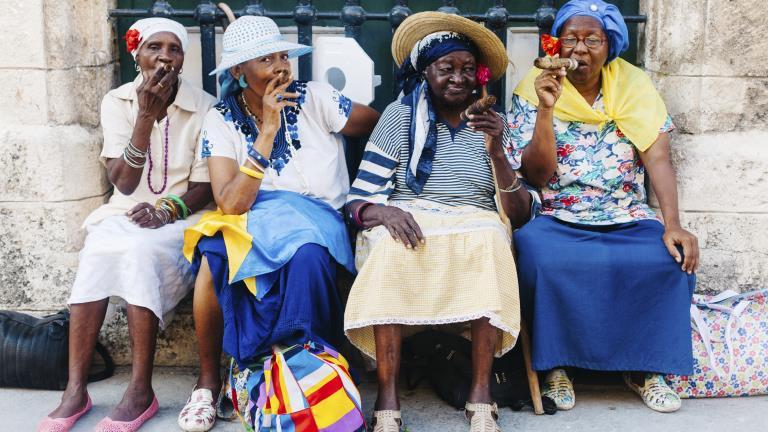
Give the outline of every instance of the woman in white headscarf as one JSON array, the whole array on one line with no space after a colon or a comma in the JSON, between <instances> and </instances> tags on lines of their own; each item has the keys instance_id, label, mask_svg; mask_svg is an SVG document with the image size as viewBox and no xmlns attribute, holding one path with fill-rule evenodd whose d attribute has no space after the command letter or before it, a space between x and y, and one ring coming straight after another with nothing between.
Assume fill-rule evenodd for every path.
<instances>
[{"instance_id":1,"label":"woman in white headscarf","mask_svg":"<svg viewBox=\"0 0 768 432\"><path fill-rule=\"evenodd\" d=\"M101 113L104 142L101 157L115 191L109 201L89 215L84 224L87 234L76 278L69 301L71 316L69 339L69 381L59 406L38 425L38 432L66 432L93 406L86 387L94 349L110 298L122 298L126 303L132 350L132 376L122 400L96 427L97 431L135 431L158 411L158 403L152 388L151 379L157 331L168 323L166 316L192 288L195 274L182 255L183 230L200 216L195 214L210 202L212 196L206 164L195 159L196 145L205 114L215 101L213 97L181 79L180 74L188 41L187 31L177 22L162 17L138 20L125 35L127 49L134 57L138 74L135 80L109 92L103 99Z\"/></svg>"}]
</instances>

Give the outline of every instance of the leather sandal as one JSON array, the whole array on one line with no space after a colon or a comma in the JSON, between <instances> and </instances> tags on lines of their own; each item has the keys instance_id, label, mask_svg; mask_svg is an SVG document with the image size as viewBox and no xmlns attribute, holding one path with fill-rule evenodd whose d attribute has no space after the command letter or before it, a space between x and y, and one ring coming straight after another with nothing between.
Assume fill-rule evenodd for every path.
<instances>
[{"instance_id":1,"label":"leather sandal","mask_svg":"<svg viewBox=\"0 0 768 432\"><path fill-rule=\"evenodd\" d=\"M371 423L371 432L400 432L402 427L402 422L400 410L382 410L380 411L374 411Z\"/></svg>"},{"instance_id":2,"label":"leather sandal","mask_svg":"<svg viewBox=\"0 0 768 432\"><path fill-rule=\"evenodd\" d=\"M481 403L471 403L467 402L465 406L465 416L470 423L470 432L501 432L501 430L497 423L498 415L498 408L496 403L491 404ZM469 413L473 413L470 418Z\"/></svg>"}]
</instances>

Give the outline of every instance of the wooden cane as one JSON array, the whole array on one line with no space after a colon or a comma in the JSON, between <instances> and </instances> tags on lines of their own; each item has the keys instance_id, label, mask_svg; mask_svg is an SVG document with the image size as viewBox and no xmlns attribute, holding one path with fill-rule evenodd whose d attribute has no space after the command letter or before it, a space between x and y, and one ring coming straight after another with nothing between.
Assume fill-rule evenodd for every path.
<instances>
[{"instance_id":1,"label":"wooden cane","mask_svg":"<svg viewBox=\"0 0 768 432\"><path fill-rule=\"evenodd\" d=\"M535 415L540 415L544 414L539 382L537 373L532 368L530 344L530 340L525 321L521 319L521 324L518 339L522 350L528 383ZM510 235L512 230L507 216L502 207L500 198L497 191L497 209L504 224L506 225ZM498 183L496 179L496 174L492 162L491 164L492 173L496 190L498 191ZM486 86L482 87L481 97L485 99L488 95ZM485 135L486 149L488 149L491 141L491 136Z\"/></svg>"}]
</instances>

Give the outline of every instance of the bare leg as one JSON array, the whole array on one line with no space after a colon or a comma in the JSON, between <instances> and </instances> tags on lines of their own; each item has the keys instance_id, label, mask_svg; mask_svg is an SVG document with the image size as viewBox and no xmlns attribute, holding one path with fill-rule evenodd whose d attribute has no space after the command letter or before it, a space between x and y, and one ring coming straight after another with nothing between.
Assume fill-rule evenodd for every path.
<instances>
[{"instance_id":1,"label":"bare leg","mask_svg":"<svg viewBox=\"0 0 768 432\"><path fill-rule=\"evenodd\" d=\"M498 336L498 329L492 326L487 318L483 318L472 321L471 325L472 345L472 382L468 399L469 403L492 403L490 391L490 377L496 341Z\"/></svg>"},{"instance_id":2,"label":"bare leg","mask_svg":"<svg viewBox=\"0 0 768 432\"><path fill-rule=\"evenodd\" d=\"M402 325L380 325L374 327L376 350L378 389L377 399L374 410L400 410L400 405L398 395L398 384L400 368L402 332Z\"/></svg>"},{"instance_id":3,"label":"bare leg","mask_svg":"<svg viewBox=\"0 0 768 432\"><path fill-rule=\"evenodd\" d=\"M131 380L120 402L111 412L109 416L113 421L132 421L141 415L151 405L154 395L152 384L152 377L153 365L159 321L153 312L146 308L128 304L127 310L128 323L131 341L132 355L132 369Z\"/></svg>"},{"instance_id":4,"label":"bare leg","mask_svg":"<svg viewBox=\"0 0 768 432\"><path fill-rule=\"evenodd\" d=\"M214 288L212 277L207 259L203 257L198 275L195 284L193 304L193 310L200 362L200 373L197 383L197 388L203 388L211 390L215 397L221 388L220 361L222 349L223 329L223 319L221 309Z\"/></svg>"},{"instance_id":5,"label":"bare leg","mask_svg":"<svg viewBox=\"0 0 768 432\"><path fill-rule=\"evenodd\" d=\"M93 353L100 329L103 323L108 303L108 299L91 302L71 305L68 350L68 373L69 379L60 404L54 411L48 415L52 418L64 418L72 416L86 405L87 399L87 387L88 377L93 357Z\"/></svg>"}]
</instances>

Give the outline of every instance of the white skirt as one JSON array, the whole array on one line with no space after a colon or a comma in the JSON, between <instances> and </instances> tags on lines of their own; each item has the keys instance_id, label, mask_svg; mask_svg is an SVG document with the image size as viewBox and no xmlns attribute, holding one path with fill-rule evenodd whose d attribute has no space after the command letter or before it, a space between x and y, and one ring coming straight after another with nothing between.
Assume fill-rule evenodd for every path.
<instances>
[{"instance_id":1,"label":"white skirt","mask_svg":"<svg viewBox=\"0 0 768 432\"><path fill-rule=\"evenodd\" d=\"M117 215L105 219L98 224L86 226L87 234L84 246L79 255L79 266L68 304L84 303L110 298L120 298L129 304L149 309L159 318L161 328L165 328L167 318L172 317L170 313L194 286L195 275L189 263L182 255L183 234L190 221L181 220L157 229L140 228L123 215Z\"/></svg>"}]
</instances>

